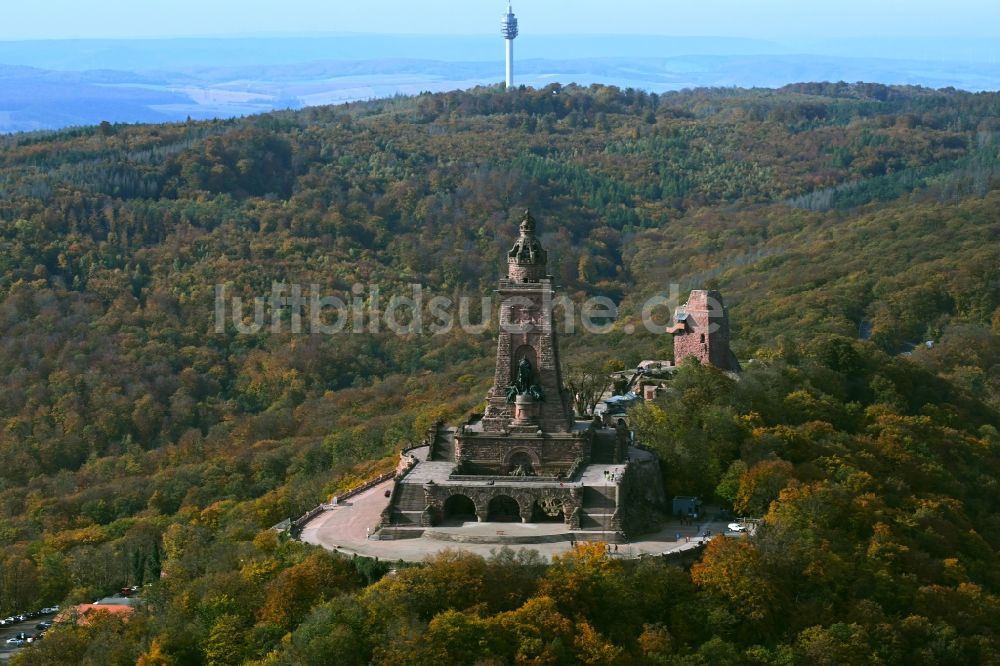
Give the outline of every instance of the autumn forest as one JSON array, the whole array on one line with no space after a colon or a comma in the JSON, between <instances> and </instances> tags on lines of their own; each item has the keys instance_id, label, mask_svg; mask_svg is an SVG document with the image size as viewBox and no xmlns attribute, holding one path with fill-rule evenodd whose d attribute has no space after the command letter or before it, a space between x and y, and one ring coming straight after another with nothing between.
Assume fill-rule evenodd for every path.
<instances>
[{"instance_id":1,"label":"autumn forest","mask_svg":"<svg viewBox=\"0 0 1000 666\"><path fill-rule=\"evenodd\" d=\"M0 617L33 607L88 602L131 584L141 586L144 602L134 614L57 627L13 659L15 664L332 664L1000 664L1000 94L820 82L776 89L698 89L660 95L608 87L485 88L280 112L239 119L153 125L112 124L0 137ZM395 466L398 453L440 419L453 422L478 409L491 382L495 332L295 334L289 326L216 330L213 314L216 284L249 303L279 282L317 286L347 301L358 283L401 295L414 284L455 299L490 295L525 207L537 218L553 276L573 302L604 295L620 306L608 333L566 332L559 343L567 377L671 356L671 338L638 325L643 302L660 291L720 288L729 306L734 350L745 368L739 379L696 364L680 367L664 396L635 409L636 437L659 456L668 495L697 495L762 521L752 538L714 538L692 562L610 560L601 546L585 544L553 561L501 549L489 558L449 551L417 565L343 557L278 535L270 527Z\"/></svg>"}]
</instances>

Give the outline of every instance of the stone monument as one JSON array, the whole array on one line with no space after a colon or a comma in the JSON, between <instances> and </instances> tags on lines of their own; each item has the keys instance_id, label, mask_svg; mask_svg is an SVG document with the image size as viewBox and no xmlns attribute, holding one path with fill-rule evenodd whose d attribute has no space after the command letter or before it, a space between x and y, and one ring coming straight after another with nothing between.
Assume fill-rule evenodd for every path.
<instances>
[{"instance_id":1,"label":"stone monument","mask_svg":"<svg viewBox=\"0 0 1000 666\"><path fill-rule=\"evenodd\" d=\"M440 423L431 428L424 446L405 453L416 462L398 477L376 538L407 538L444 524L453 525L468 522L556 522L568 529L601 532L600 539L612 540L653 527L650 508L665 501L657 461L651 453L630 447L630 434L623 428L606 427L598 420L574 417L571 396L562 383L557 335L552 314L555 289L547 268L548 255L538 238L535 219L525 210L519 226L519 236L507 255L507 275L499 281L497 294L501 297L494 383L487 394L485 413L471 416L462 426L450 428Z\"/></svg>"}]
</instances>

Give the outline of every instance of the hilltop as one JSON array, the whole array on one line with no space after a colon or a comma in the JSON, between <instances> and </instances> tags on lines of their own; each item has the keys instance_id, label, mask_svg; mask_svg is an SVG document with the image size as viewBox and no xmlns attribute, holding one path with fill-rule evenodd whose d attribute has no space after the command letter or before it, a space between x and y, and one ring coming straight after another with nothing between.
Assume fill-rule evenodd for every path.
<instances>
[{"instance_id":1,"label":"hilltop","mask_svg":"<svg viewBox=\"0 0 1000 666\"><path fill-rule=\"evenodd\" d=\"M469 655L591 663L761 663L878 658L888 663L985 663L997 657L997 455L1000 444L1000 226L1000 94L818 82L775 89L699 89L660 95L608 87L489 88L271 113L237 120L87 127L0 137L0 545L0 611L94 599L128 584L150 583L147 609L126 624L114 619L56 633L23 654L18 663L55 663L69 654L91 663L207 663L318 663L336 652L340 663L462 661ZM701 367L682 367L668 396L638 413L639 437L662 456L668 493L701 493L765 518L757 540L714 543L690 572L661 563L621 564L586 548L551 567L502 554L489 561L456 555L385 578L382 563L352 562L279 540L266 528L395 465L395 454L439 419L455 420L478 406L490 381L493 333L294 335L287 311L279 332L214 328L215 285L244 300L269 296L274 281L312 286L349 301L353 285L378 285L386 298L420 284L431 296L489 295L524 207L539 219L558 283L577 300L603 294L622 306L610 334L564 334L563 358L570 371L669 357L669 336L626 331L651 293L709 285L723 289L732 319L734 348L748 368L739 382Z\"/></svg>"}]
</instances>

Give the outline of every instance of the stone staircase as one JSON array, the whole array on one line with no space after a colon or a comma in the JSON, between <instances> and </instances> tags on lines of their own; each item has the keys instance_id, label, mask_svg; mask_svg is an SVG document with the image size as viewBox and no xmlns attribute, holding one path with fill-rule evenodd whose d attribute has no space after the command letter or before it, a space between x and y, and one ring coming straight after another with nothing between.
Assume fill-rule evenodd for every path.
<instances>
[{"instance_id":1,"label":"stone staircase","mask_svg":"<svg viewBox=\"0 0 1000 666\"><path fill-rule=\"evenodd\" d=\"M614 464L614 454L616 443L616 436L599 436L594 439L592 447L590 460L591 464Z\"/></svg>"},{"instance_id":2,"label":"stone staircase","mask_svg":"<svg viewBox=\"0 0 1000 666\"><path fill-rule=\"evenodd\" d=\"M613 516L616 510L615 491L615 485L607 486L588 486L584 488L583 503L581 515L581 530L610 530Z\"/></svg>"},{"instance_id":3,"label":"stone staircase","mask_svg":"<svg viewBox=\"0 0 1000 666\"><path fill-rule=\"evenodd\" d=\"M424 533L424 529L420 527L414 527L410 526L406 527L397 527L386 527L379 530L373 538L382 541L387 541L420 538Z\"/></svg>"},{"instance_id":4,"label":"stone staircase","mask_svg":"<svg viewBox=\"0 0 1000 666\"><path fill-rule=\"evenodd\" d=\"M392 519L392 526L414 526L419 527L421 523L421 516L426 506L422 484L416 484L400 483L397 489L397 493Z\"/></svg>"},{"instance_id":5,"label":"stone staircase","mask_svg":"<svg viewBox=\"0 0 1000 666\"><path fill-rule=\"evenodd\" d=\"M443 531L429 530L424 532L423 536L431 540L473 544L534 544L568 542L574 540L581 540L578 532L568 532L558 534L526 535L501 534L502 530L495 535L479 534L457 534Z\"/></svg>"}]
</instances>

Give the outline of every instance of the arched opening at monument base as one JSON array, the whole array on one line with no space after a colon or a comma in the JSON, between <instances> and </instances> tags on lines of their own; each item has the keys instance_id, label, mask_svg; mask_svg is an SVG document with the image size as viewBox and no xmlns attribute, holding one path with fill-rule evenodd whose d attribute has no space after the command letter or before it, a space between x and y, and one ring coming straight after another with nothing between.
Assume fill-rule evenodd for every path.
<instances>
[{"instance_id":1,"label":"arched opening at monument base","mask_svg":"<svg viewBox=\"0 0 1000 666\"><path fill-rule=\"evenodd\" d=\"M529 453L522 451L511 454L509 464L509 474L516 476L535 476L536 472L533 459Z\"/></svg>"},{"instance_id":2,"label":"arched opening at monument base","mask_svg":"<svg viewBox=\"0 0 1000 666\"><path fill-rule=\"evenodd\" d=\"M491 500L488 507L488 516L487 520L493 522L520 522L520 507L516 500L511 497L504 495L499 495Z\"/></svg>"},{"instance_id":3,"label":"arched opening at monument base","mask_svg":"<svg viewBox=\"0 0 1000 666\"><path fill-rule=\"evenodd\" d=\"M532 522L539 522L560 523L564 522L564 518L562 501L558 498L554 497L544 497L534 502L532 516Z\"/></svg>"},{"instance_id":4,"label":"arched opening at monument base","mask_svg":"<svg viewBox=\"0 0 1000 666\"><path fill-rule=\"evenodd\" d=\"M448 497L444 504L444 519L447 521L460 521L464 522L468 521L473 522L477 520L476 511L474 503L469 497L461 494L457 494Z\"/></svg>"}]
</instances>

